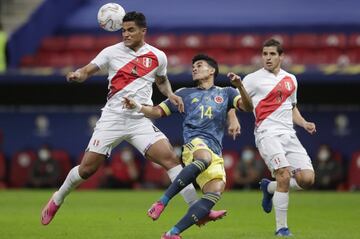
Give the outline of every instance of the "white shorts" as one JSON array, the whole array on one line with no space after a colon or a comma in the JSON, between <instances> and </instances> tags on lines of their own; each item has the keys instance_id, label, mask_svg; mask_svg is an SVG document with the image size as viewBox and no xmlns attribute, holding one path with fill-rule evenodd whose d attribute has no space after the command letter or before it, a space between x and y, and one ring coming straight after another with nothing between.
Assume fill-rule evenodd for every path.
<instances>
[{"instance_id":1,"label":"white shorts","mask_svg":"<svg viewBox=\"0 0 360 239\"><path fill-rule=\"evenodd\" d=\"M109 156L113 148L125 140L131 144L135 147L144 155L151 145L161 139L168 139L156 126L154 126L151 120L145 117L137 118L139 119L129 118L125 118L117 116L118 117L106 117L107 115L103 113L103 114L97 123L92 136L89 142L88 146L86 150Z\"/></svg>"},{"instance_id":2,"label":"white shorts","mask_svg":"<svg viewBox=\"0 0 360 239\"><path fill-rule=\"evenodd\" d=\"M261 139L256 143L258 149L261 156L264 160L269 169L272 173L279 168L290 167L292 174L300 170L308 169L313 171L313 167L309 156L304 148L298 139L296 135L292 134L281 134L283 135L268 136Z\"/></svg>"}]
</instances>

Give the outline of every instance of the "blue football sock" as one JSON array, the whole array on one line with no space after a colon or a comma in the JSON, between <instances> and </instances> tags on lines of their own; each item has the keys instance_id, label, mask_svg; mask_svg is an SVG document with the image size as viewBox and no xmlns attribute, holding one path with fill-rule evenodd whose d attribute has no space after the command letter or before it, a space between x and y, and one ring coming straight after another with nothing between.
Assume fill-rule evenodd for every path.
<instances>
[{"instance_id":1,"label":"blue football sock","mask_svg":"<svg viewBox=\"0 0 360 239\"><path fill-rule=\"evenodd\" d=\"M178 234L182 232L200 220L207 216L212 208L220 198L220 194L216 193L206 193L203 197L196 202L193 206L191 206L185 216L173 227L179 230Z\"/></svg>"},{"instance_id":2,"label":"blue football sock","mask_svg":"<svg viewBox=\"0 0 360 239\"><path fill-rule=\"evenodd\" d=\"M198 159L193 162L182 169L182 170L172 183L165 192L160 201L165 205L178 193L189 184L192 183L201 172L205 171L209 164L206 160L200 159Z\"/></svg>"}]
</instances>

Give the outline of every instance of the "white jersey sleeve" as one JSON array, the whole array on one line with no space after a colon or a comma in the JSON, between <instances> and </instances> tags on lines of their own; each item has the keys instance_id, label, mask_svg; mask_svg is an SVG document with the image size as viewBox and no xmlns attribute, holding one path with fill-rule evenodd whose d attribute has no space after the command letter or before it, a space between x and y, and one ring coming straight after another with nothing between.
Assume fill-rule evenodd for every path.
<instances>
[{"instance_id":1,"label":"white jersey sleeve","mask_svg":"<svg viewBox=\"0 0 360 239\"><path fill-rule=\"evenodd\" d=\"M165 53L161 51L160 50L160 54L157 56L159 56L158 61L159 59L159 65L157 69L156 74L158 76L166 76L167 74L167 58Z\"/></svg>"},{"instance_id":2,"label":"white jersey sleeve","mask_svg":"<svg viewBox=\"0 0 360 239\"><path fill-rule=\"evenodd\" d=\"M105 70L107 71L109 67L110 57L110 48L108 47L104 49L90 62L93 64L97 65L101 70Z\"/></svg>"},{"instance_id":3,"label":"white jersey sleeve","mask_svg":"<svg viewBox=\"0 0 360 239\"><path fill-rule=\"evenodd\" d=\"M297 95L298 83L296 77L294 75L290 75L293 79L295 85L295 89L293 93L290 97L291 101L293 105L297 104Z\"/></svg>"}]
</instances>

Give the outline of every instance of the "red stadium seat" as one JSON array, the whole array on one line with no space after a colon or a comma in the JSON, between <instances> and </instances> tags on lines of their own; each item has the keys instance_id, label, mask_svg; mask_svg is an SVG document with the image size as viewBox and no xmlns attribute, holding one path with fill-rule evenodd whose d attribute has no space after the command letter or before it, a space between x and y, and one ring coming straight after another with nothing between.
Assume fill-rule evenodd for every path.
<instances>
[{"instance_id":1,"label":"red stadium seat","mask_svg":"<svg viewBox=\"0 0 360 239\"><path fill-rule=\"evenodd\" d=\"M217 60L219 64L232 65L230 66L239 65L248 65L253 63L253 59L258 55L254 50L244 49L243 50L231 51L215 52L217 53L213 54L214 58L217 59Z\"/></svg>"},{"instance_id":2,"label":"red stadium seat","mask_svg":"<svg viewBox=\"0 0 360 239\"><path fill-rule=\"evenodd\" d=\"M239 159L239 155L237 151L230 151L224 150L223 152L224 166L226 174L226 189L230 189L233 187L234 183L234 173L236 169L237 164Z\"/></svg>"},{"instance_id":3,"label":"red stadium seat","mask_svg":"<svg viewBox=\"0 0 360 239\"><path fill-rule=\"evenodd\" d=\"M74 58L75 56L66 52L64 53L40 53L37 58L38 59L38 63L37 66L51 67L60 68L68 66L73 66L74 64Z\"/></svg>"},{"instance_id":4,"label":"red stadium seat","mask_svg":"<svg viewBox=\"0 0 360 239\"><path fill-rule=\"evenodd\" d=\"M246 48L255 49L259 51L261 48L263 43L263 39L261 35L255 34L240 34L235 36L234 45L235 48Z\"/></svg>"},{"instance_id":5,"label":"red stadium seat","mask_svg":"<svg viewBox=\"0 0 360 239\"><path fill-rule=\"evenodd\" d=\"M156 35L153 35L148 37L147 40L151 45L153 45L158 48L165 51L168 50L172 50L177 48L178 44L178 37L174 34L160 34Z\"/></svg>"},{"instance_id":6,"label":"red stadium seat","mask_svg":"<svg viewBox=\"0 0 360 239\"><path fill-rule=\"evenodd\" d=\"M186 34L181 36L180 35L178 47L183 48L201 50L205 49L206 45L205 44L205 36L201 34Z\"/></svg>"},{"instance_id":7,"label":"red stadium seat","mask_svg":"<svg viewBox=\"0 0 360 239\"><path fill-rule=\"evenodd\" d=\"M64 181L69 171L71 170L72 166L72 165L69 154L66 151L62 150L52 150L51 154L53 158L57 161L58 161L61 171L60 173L60 177L59 179L61 182Z\"/></svg>"},{"instance_id":8,"label":"red stadium seat","mask_svg":"<svg viewBox=\"0 0 360 239\"><path fill-rule=\"evenodd\" d=\"M40 51L57 52L62 51L65 49L67 42L67 38L63 36L56 36L52 37L48 37L43 39L41 43L40 50Z\"/></svg>"},{"instance_id":9,"label":"red stadium seat","mask_svg":"<svg viewBox=\"0 0 360 239\"><path fill-rule=\"evenodd\" d=\"M313 33L300 33L292 35L290 44L290 48L295 49L311 48L315 48L318 47L319 37L317 34Z\"/></svg>"},{"instance_id":10,"label":"red stadium seat","mask_svg":"<svg viewBox=\"0 0 360 239\"><path fill-rule=\"evenodd\" d=\"M354 33L350 35L348 39L348 47L351 48L358 48L359 50L360 46L360 33Z\"/></svg>"},{"instance_id":11,"label":"red stadium seat","mask_svg":"<svg viewBox=\"0 0 360 239\"><path fill-rule=\"evenodd\" d=\"M179 51L176 53L172 53L168 54L168 62L169 66L174 67L183 66L188 67L186 66L191 66L193 56L197 53L194 51Z\"/></svg>"},{"instance_id":12,"label":"red stadium seat","mask_svg":"<svg viewBox=\"0 0 360 239\"><path fill-rule=\"evenodd\" d=\"M291 39L289 35L284 33L273 33L265 35L264 41L268 40L268 39L272 38L279 41L285 49L285 52L291 45Z\"/></svg>"},{"instance_id":13,"label":"red stadium seat","mask_svg":"<svg viewBox=\"0 0 360 239\"><path fill-rule=\"evenodd\" d=\"M143 181L144 179L143 186L146 188L163 188L169 185L170 184L170 180L164 168L163 168L159 165L147 160L145 163L144 174Z\"/></svg>"},{"instance_id":14,"label":"red stadium seat","mask_svg":"<svg viewBox=\"0 0 360 239\"><path fill-rule=\"evenodd\" d=\"M97 51L101 50L109 46L119 43L121 40L121 38L119 34L115 35L110 35L100 36L95 38L95 45L94 47L96 50Z\"/></svg>"},{"instance_id":15,"label":"red stadium seat","mask_svg":"<svg viewBox=\"0 0 360 239\"><path fill-rule=\"evenodd\" d=\"M36 159L36 154L32 151L23 151L15 154L12 159L10 165L10 173L9 186L12 187L25 187L27 184L29 179L29 175L33 164Z\"/></svg>"},{"instance_id":16,"label":"red stadium seat","mask_svg":"<svg viewBox=\"0 0 360 239\"><path fill-rule=\"evenodd\" d=\"M96 41L95 37L91 35L73 35L68 37L66 45L66 49L69 51L76 50L96 50L96 44L95 46Z\"/></svg>"},{"instance_id":17,"label":"red stadium seat","mask_svg":"<svg viewBox=\"0 0 360 239\"><path fill-rule=\"evenodd\" d=\"M360 150L359 152L355 152L352 156L349 167L348 176L349 177L348 180L349 188L353 190L358 189L360 189Z\"/></svg>"},{"instance_id":18,"label":"red stadium seat","mask_svg":"<svg viewBox=\"0 0 360 239\"><path fill-rule=\"evenodd\" d=\"M33 67L38 65L38 60L36 56L31 55L27 55L23 57L22 57L20 61L20 66L23 67Z\"/></svg>"},{"instance_id":19,"label":"red stadium seat","mask_svg":"<svg viewBox=\"0 0 360 239\"><path fill-rule=\"evenodd\" d=\"M220 33L216 34L212 34L207 37L207 45L206 43L207 49L230 49L234 47L234 36L230 34L226 33Z\"/></svg>"},{"instance_id":20,"label":"red stadium seat","mask_svg":"<svg viewBox=\"0 0 360 239\"><path fill-rule=\"evenodd\" d=\"M347 58L349 62L349 63L353 64L357 64L360 63L360 47L357 49L347 49L344 54L343 56Z\"/></svg>"},{"instance_id":21,"label":"red stadium seat","mask_svg":"<svg viewBox=\"0 0 360 239\"><path fill-rule=\"evenodd\" d=\"M319 46L322 48L339 48L344 49L346 46L346 39L347 41L345 34L339 33L334 33L332 34L324 34L320 36L319 41Z\"/></svg>"}]
</instances>

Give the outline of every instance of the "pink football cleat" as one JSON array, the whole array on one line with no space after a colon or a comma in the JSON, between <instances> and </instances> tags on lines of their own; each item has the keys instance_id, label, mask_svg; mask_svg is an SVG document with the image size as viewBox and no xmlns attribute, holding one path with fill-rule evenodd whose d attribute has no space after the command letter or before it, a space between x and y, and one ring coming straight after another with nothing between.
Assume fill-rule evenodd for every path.
<instances>
[{"instance_id":1,"label":"pink football cleat","mask_svg":"<svg viewBox=\"0 0 360 239\"><path fill-rule=\"evenodd\" d=\"M60 207L60 204L59 206L55 204L54 199L53 201L53 196L52 196L45 207L43 209L41 215L41 223L44 225L48 225L54 217L56 213Z\"/></svg>"},{"instance_id":2,"label":"pink football cleat","mask_svg":"<svg viewBox=\"0 0 360 239\"><path fill-rule=\"evenodd\" d=\"M154 203L149 210L148 209L147 215L155 221L156 220L159 218L165 207L165 206L162 202L158 201Z\"/></svg>"},{"instance_id":3,"label":"pink football cleat","mask_svg":"<svg viewBox=\"0 0 360 239\"><path fill-rule=\"evenodd\" d=\"M221 219L225 216L226 216L227 212L226 210L220 210L218 211L214 210L210 210L210 211L209 215L200 220L195 224L198 226L202 226L211 221L215 221Z\"/></svg>"},{"instance_id":4,"label":"pink football cleat","mask_svg":"<svg viewBox=\"0 0 360 239\"><path fill-rule=\"evenodd\" d=\"M161 237L161 239L181 239L183 238L179 235L166 235L166 233L164 233Z\"/></svg>"}]
</instances>

